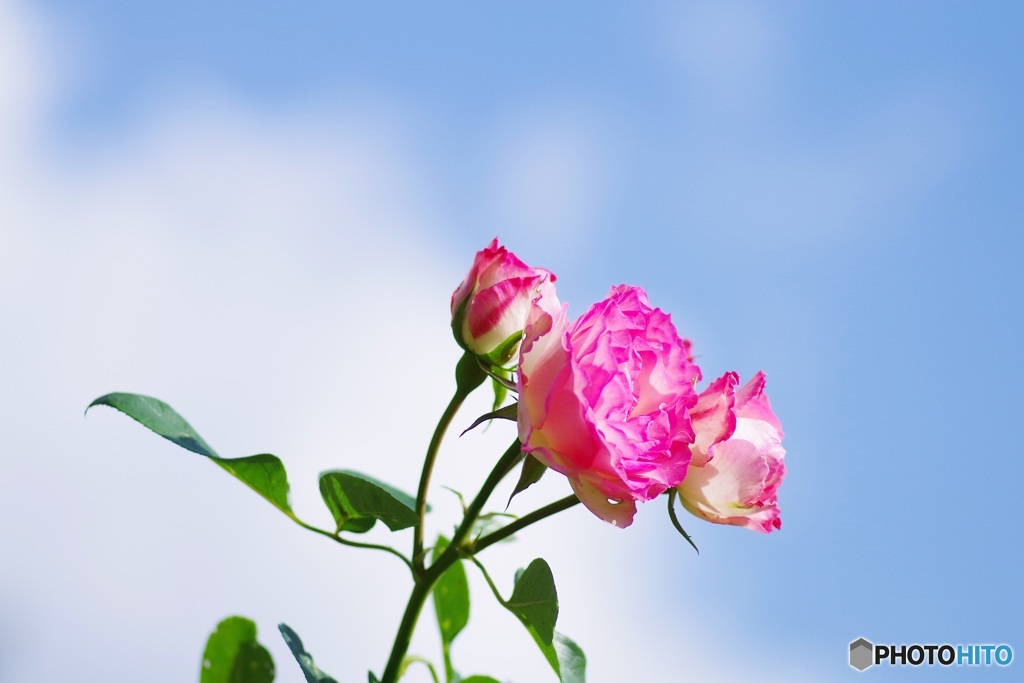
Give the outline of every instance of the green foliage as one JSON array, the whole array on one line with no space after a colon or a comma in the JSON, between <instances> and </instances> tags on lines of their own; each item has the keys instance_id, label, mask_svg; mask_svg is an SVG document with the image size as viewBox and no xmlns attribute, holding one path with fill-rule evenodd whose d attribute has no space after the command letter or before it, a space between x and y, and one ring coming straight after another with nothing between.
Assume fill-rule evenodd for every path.
<instances>
[{"instance_id":1,"label":"green foliage","mask_svg":"<svg viewBox=\"0 0 1024 683\"><path fill-rule=\"evenodd\" d=\"M87 409L100 405L112 407L131 417L159 435L192 452L210 457L216 457L216 454L185 420L167 404L155 398L129 393L111 393L94 400Z\"/></svg>"},{"instance_id":2,"label":"green foliage","mask_svg":"<svg viewBox=\"0 0 1024 683\"><path fill-rule=\"evenodd\" d=\"M336 683L335 679L320 670L314 663L312 656L306 652L299 636L289 627L281 622L279 629L285 641L300 667L308 683ZM370 681L374 680L371 672Z\"/></svg>"},{"instance_id":3,"label":"green foliage","mask_svg":"<svg viewBox=\"0 0 1024 683\"><path fill-rule=\"evenodd\" d=\"M490 534L502 528L508 524L518 519L516 515L504 512L491 512L480 515L474 523L472 529L471 536L474 540ZM511 536L505 539L505 541L512 540Z\"/></svg>"},{"instance_id":4,"label":"green foliage","mask_svg":"<svg viewBox=\"0 0 1024 683\"><path fill-rule=\"evenodd\" d=\"M501 683L496 679L489 676L478 675L474 675L468 678L462 679L461 683Z\"/></svg>"},{"instance_id":5,"label":"green foliage","mask_svg":"<svg viewBox=\"0 0 1024 683\"><path fill-rule=\"evenodd\" d=\"M269 454L262 454L234 459L213 458L218 465L257 492L273 505L290 517L294 517L289 502L289 485L284 465L276 456Z\"/></svg>"},{"instance_id":6,"label":"green foliage","mask_svg":"<svg viewBox=\"0 0 1024 683\"><path fill-rule=\"evenodd\" d=\"M337 532L346 531L361 533L368 531L378 519L385 523L392 531L408 528L418 524L419 518L415 511L415 500L407 494L365 475L347 470L338 470L322 473L319 484L322 497L335 519Z\"/></svg>"},{"instance_id":7,"label":"green foliage","mask_svg":"<svg viewBox=\"0 0 1024 683\"><path fill-rule=\"evenodd\" d=\"M99 405L112 407L127 415L157 434L190 451L205 456L251 488L277 508L296 521L288 501L289 486L284 466L278 458L269 454L263 454L233 459L221 458L183 418L167 404L155 398L129 393L111 393L97 399L90 404L89 408Z\"/></svg>"},{"instance_id":8,"label":"green foliage","mask_svg":"<svg viewBox=\"0 0 1024 683\"><path fill-rule=\"evenodd\" d=\"M435 584L432 590L432 595L441 638L446 676L447 681L455 680L455 674L450 655L450 647L455 638L467 625L470 612L470 598L467 577L461 560L457 560L449 567ZM449 543L446 538L439 536L433 550L433 560L437 561Z\"/></svg>"},{"instance_id":9,"label":"green foliage","mask_svg":"<svg viewBox=\"0 0 1024 683\"><path fill-rule=\"evenodd\" d=\"M517 579L511 598L505 603L505 607L514 613L533 634L545 645L551 645L558 612L557 596L552 574L549 565L541 558L532 561Z\"/></svg>"},{"instance_id":10,"label":"green foliage","mask_svg":"<svg viewBox=\"0 0 1024 683\"><path fill-rule=\"evenodd\" d=\"M557 596L550 568L543 559L535 559L526 569L516 572L514 593L507 601L502 598L492 580L480 562L472 557L474 562L481 570L496 599L522 622L549 664L558 676L561 683L585 683L586 658L581 648L566 636L554 630L558 612Z\"/></svg>"},{"instance_id":11,"label":"green foliage","mask_svg":"<svg viewBox=\"0 0 1024 683\"><path fill-rule=\"evenodd\" d=\"M221 621L209 638L204 651L199 683L272 683L275 676L274 664L270 654L256 639L257 630L254 622L241 616L232 616Z\"/></svg>"},{"instance_id":12,"label":"green foliage","mask_svg":"<svg viewBox=\"0 0 1024 683\"><path fill-rule=\"evenodd\" d=\"M411 655L406 655L403 659L398 674L399 681L403 677L412 664L419 663L424 665L428 670L434 683L440 683L437 673L432 663L428 660L422 657ZM375 683L376 679L370 671L371 679L371 683Z\"/></svg>"},{"instance_id":13,"label":"green foliage","mask_svg":"<svg viewBox=\"0 0 1024 683\"><path fill-rule=\"evenodd\" d=\"M553 635L552 644L548 645L543 644L535 633L531 631L532 636L552 668L559 677L560 683L585 683L586 658L581 648L573 641L566 636L556 631Z\"/></svg>"}]
</instances>

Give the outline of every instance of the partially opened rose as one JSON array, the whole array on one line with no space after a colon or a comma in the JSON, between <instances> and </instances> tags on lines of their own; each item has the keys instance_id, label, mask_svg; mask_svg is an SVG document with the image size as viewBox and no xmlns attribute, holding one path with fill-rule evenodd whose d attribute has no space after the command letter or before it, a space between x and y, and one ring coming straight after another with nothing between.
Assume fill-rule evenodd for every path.
<instances>
[{"instance_id":1,"label":"partially opened rose","mask_svg":"<svg viewBox=\"0 0 1024 683\"><path fill-rule=\"evenodd\" d=\"M741 526L766 533L782 527L777 502L777 492L785 473L782 428L765 392L765 375L761 372L739 390L735 389L739 382L738 374L730 372L712 383L700 396L691 416L696 436L690 468L678 490L680 499L686 509L695 515L711 522Z\"/></svg>"},{"instance_id":2,"label":"partially opened rose","mask_svg":"<svg viewBox=\"0 0 1024 683\"><path fill-rule=\"evenodd\" d=\"M638 502L651 499L682 482L691 456L690 444L695 440L688 412L698 401L693 385L700 371L688 358L688 348L679 337L668 315L650 305L642 288L621 285L612 288L607 298L593 306L572 325L549 284L544 285L532 311L520 356L518 380L519 400L518 421L523 450L566 477L583 504L600 518L622 528L631 524Z\"/></svg>"},{"instance_id":3,"label":"partially opened rose","mask_svg":"<svg viewBox=\"0 0 1024 683\"><path fill-rule=\"evenodd\" d=\"M451 302L452 326L455 337L461 346L495 366L502 366L516 358L532 302L537 296L540 283L555 281L555 276L547 270L529 267L494 239L486 248L477 253L469 273L453 294Z\"/></svg>"}]
</instances>

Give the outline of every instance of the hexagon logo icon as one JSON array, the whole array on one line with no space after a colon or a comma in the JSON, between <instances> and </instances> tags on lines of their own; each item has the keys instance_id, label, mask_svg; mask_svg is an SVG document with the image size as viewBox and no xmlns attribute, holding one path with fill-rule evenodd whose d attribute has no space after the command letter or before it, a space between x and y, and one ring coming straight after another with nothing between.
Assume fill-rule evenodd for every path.
<instances>
[{"instance_id":1,"label":"hexagon logo icon","mask_svg":"<svg viewBox=\"0 0 1024 683\"><path fill-rule=\"evenodd\" d=\"M874 647L872 643L863 638L860 638L850 643L849 664L859 671L863 671L873 665L873 651Z\"/></svg>"}]
</instances>

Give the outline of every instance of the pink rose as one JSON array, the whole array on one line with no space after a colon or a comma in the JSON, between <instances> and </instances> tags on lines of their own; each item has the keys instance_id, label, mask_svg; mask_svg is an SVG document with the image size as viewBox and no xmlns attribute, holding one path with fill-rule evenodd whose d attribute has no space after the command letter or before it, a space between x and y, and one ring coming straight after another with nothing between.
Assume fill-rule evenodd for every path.
<instances>
[{"instance_id":1,"label":"pink rose","mask_svg":"<svg viewBox=\"0 0 1024 683\"><path fill-rule=\"evenodd\" d=\"M591 307L581 318L571 325L551 286L544 283L529 320L519 362L518 387L520 398L518 413L519 433L523 448L547 466L567 476L576 495L595 515L621 528L631 524L638 501L646 501L679 484L685 476L694 435L688 411L698 403L694 385L700 371L688 358L688 346L680 339L668 315L650 305L642 288L621 285L612 288L607 298Z\"/></svg>"},{"instance_id":2,"label":"pink rose","mask_svg":"<svg viewBox=\"0 0 1024 683\"><path fill-rule=\"evenodd\" d=\"M785 474L782 428L764 391L765 375L761 372L737 391L739 380L737 373L729 372L711 384L700 396L696 406L690 414L696 438L691 448L693 455L686 478L678 487L680 499L686 509L698 517L715 523L736 525L767 533L782 527L776 493Z\"/></svg>"},{"instance_id":3,"label":"pink rose","mask_svg":"<svg viewBox=\"0 0 1024 683\"><path fill-rule=\"evenodd\" d=\"M547 270L528 267L513 254L500 245L496 237L486 248L477 253L469 273L453 294L451 302L452 326L455 337L461 346L479 357L486 358L492 365L503 366L516 357L533 299L537 297L540 283L555 281L555 276Z\"/></svg>"}]
</instances>

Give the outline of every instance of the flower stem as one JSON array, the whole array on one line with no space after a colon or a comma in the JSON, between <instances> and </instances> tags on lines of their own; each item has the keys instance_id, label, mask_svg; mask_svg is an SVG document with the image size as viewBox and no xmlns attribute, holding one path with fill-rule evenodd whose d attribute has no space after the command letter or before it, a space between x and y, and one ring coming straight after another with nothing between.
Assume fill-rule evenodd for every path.
<instances>
[{"instance_id":1,"label":"flower stem","mask_svg":"<svg viewBox=\"0 0 1024 683\"><path fill-rule=\"evenodd\" d=\"M521 447L518 438L501 457L484 483L477 495L468 507L462 522L454 534L451 542L433 564L426 570L415 574L416 580L396 635L389 659L381 679L381 683L396 683L399 669L408 650L416 623L424 604L434 585L447 569L460 559L459 546L469 533L488 499L502 479L510 470L511 464L521 456Z\"/></svg>"},{"instance_id":2,"label":"flower stem","mask_svg":"<svg viewBox=\"0 0 1024 683\"><path fill-rule=\"evenodd\" d=\"M424 531L428 489L432 472L443 437L455 415L468 395L486 379L486 375L473 355L467 352L460 360L456 368L456 391L436 426L427 450L417 492L416 511L419 521L414 530L412 561L416 572L422 573L424 569Z\"/></svg>"},{"instance_id":3,"label":"flower stem","mask_svg":"<svg viewBox=\"0 0 1024 683\"><path fill-rule=\"evenodd\" d=\"M520 518L506 526L480 538L471 544L467 551L472 554L479 552L493 544L505 539L530 525L574 506L582 502L574 495L570 495L564 498L549 504L530 513Z\"/></svg>"},{"instance_id":4,"label":"flower stem","mask_svg":"<svg viewBox=\"0 0 1024 683\"><path fill-rule=\"evenodd\" d=\"M302 527L308 530L324 536L340 544L352 547L384 551L397 557L403 561L415 577L415 571L411 562L403 555L398 551L388 546L352 541L341 537L339 533L332 534L328 531L318 528L301 521L296 517L292 517L294 521Z\"/></svg>"},{"instance_id":5,"label":"flower stem","mask_svg":"<svg viewBox=\"0 0 1024 683\"><path fill-rule=\"evenodd\" d=\"M433 571L435 566L449 558L458 558L459 547L469 533L491 494L500 482L511 470L514 465L522 456L520 442L516 439L497 462L475 498L470 504L463 521L453 535L451 542L429 571Z\"/></svg>"},{"instance_id":6,"label":"flower stem","mask_svg":"<svg viewBox=\"0 0 1024 683\"><path fill-rule=\"evenodd\" d=\"M416 513L420 519L414 530L414 541L412 557L415 566L419 571L423 570L424 529L428 487L439 447L444 435L454 416L465 399L465 395L457 390L448 405L436 427L430 442L424 462L418 489L416 501Z\"/></svg>"},{"instance_id":7,"label":"flower stem","mask_svg":"<svg viewBox=\"0 0 1024 683\"><path fill-rule=\"evenodd\" d=\"M430 593L435 581L420 580L415 583L411 593L394 641L392 651L380 683L396 683L401 664L408 650L416 623L427 597Z\"/></svg>"}]
</instances>

